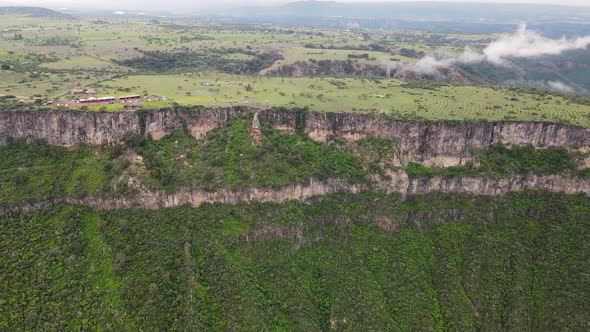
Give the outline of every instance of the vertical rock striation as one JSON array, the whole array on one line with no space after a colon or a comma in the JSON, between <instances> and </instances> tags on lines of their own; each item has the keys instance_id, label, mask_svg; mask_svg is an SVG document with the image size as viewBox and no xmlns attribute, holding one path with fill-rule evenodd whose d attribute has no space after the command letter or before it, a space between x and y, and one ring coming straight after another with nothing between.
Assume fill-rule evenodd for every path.
<instances>
[{"instance_id":1,"label":"vertical rock striation","mask_svg":"<svg viewBox=\"0 0 590 332\"><path fill-rule=\"evenodd\" d=\"M323 181L312 179L306 183L289 185L279 189L263 188L220 189L212 192L198 190L182 189L175 192L157 191L145 191L130 197L118 196L75 198L65 198L20 205L16 206L0 206L0 213L13 211L26 212L49 208L61 204L77 204L100 210L129 209L137 208L144 209L154 209L167 208L185 205L196 207L209 203L237 204L242 203L280 203L296 200L302 202L313 196L318 196L341 192L356 194L363 191L374 190L385 194L418 195L436 192L449 193L466 193L475 195L494 196L500 196L512 192L518 192L528 190L539 190L569 194L581 194L590 195L590 180L566 176L541 176L531 175L500 179L483 177L429 177L411 178L402 170L394 172L390 172L390 181L381 183L376 187L358 183L352 183L338 179L328 179Z\"/></svg>"},{"instance_id":2,"label":"vertical rock striation","mask_svg":"<svg viewBox=\"0 0 590 332\"><path fill-rule=\"evenodd\" d=\"M416 161L429 165L449 166L463 163L471 158L473 149L485 148L495 144L516 145L531 145L538 148L561 147L573 150L590 151L590 129L553 123L529 122L454 122L400 121L376 115L345 113L327 113L291 111L258 110L261 123L286 132L299 132L319 141L327 141L332 135L354 140L369 137L376 137L392 141L397 146L400 162ZM191 110L171 109L134 112L124 111L111 113L71 111L0 111L0 144L4 144L12 138L29 139L40 139L54 145L69 145L82 144L99 145L119 143L132 134L159 139L177 129L186 128L195 138L201 138L209 131L226 125L231 119L242 116L252 117L254 113L244 107L231 107Z\"/></svg>"}]
</instances>

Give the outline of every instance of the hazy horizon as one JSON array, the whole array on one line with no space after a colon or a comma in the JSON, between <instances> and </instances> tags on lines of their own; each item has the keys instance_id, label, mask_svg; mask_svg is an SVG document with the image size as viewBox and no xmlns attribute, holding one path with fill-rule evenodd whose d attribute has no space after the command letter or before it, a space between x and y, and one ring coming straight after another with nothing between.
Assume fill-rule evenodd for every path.
<instances>
[{"instance_id":1,"label":"hazy horizon","mask_svg":"<svg viewBox=\"0 0 590 332\"><path fill-rule=\"evenodd\" d=\"M172 11L187 10L191 11L198 10L210 10L241 7L255 5L274 6L298 1L278 0L250 0L246 1L240 0L219 0L212 4L211 1L201 0L192 1L190 0L174 0L163 3L157 0L127 0L117 1L111 0L82 2L75 0L0 0L0 6L26 6L43 7L55 9L82 9L105 10L149 10ZM564 0L560 1L554 0L489 0L475 1L453 0L404 0L390 1L368 0L340 0L327 2L356 3L391 3L426 2L457 3L519 4L543 5L578 6L590 6L589 0Z\"/></svg>"}]
</instances>

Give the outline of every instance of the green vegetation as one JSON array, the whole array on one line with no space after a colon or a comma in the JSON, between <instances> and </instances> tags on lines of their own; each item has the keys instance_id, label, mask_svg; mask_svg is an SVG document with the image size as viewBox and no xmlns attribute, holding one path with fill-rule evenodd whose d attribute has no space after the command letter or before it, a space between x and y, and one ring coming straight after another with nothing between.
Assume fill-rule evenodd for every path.
<instances>
[{"instance_id":1,"label":"green vegetation","mask_svg":"<svg viewBox=\"0 0 590 332\"><path fill-rule=\"evenodd\" d=\"M392 142L371 137L352 142L330 136L329 143L317 143L302 133L303 113L297 115L295 135L263 127L258 142L252 142L251 119L244 115L196 140L186 126L158 140L130 136L123 145L60 147L38 142L12 141L0 147L0 331L31 330L101 331L168 330L213 331L494 331L498 330L585 331L590 325L588 310L590 275L590 197L528 191L497 198L434 194L414 197L386 196L378 193L336 194L280 204L206 204L196 208L100 211L62 203L64 198L131 196L148 190L278 188L317 179L337 178L370 188L376 175L385 180L399 151ZM295 28L264 24L239 25L178 19L88 18L74 19L45 9L0 8L0 110L80 108L89 111L116 111L129 106L148 108L188 105L218 106L244 105L371 113L402 120L498 121L523 120L566 123L590 128L589 98L494 86L467 86L428 81L405 81L398 78L423 79L395 71L392 62L410 63L436 50L457 55L466 45L480 50L494 36L390 30ZM586 155L570 153L566 149L496 146L475 152L475 162L463 166L432 169L418 164L403 165L411 176L487 176L496 178L530 174L554 174L590 177L590 169L578 169ZM526 77L504 67L451 68L450 81L457 83L566 80L578 89L587 85L588 56L582 50L566 61L556 58L529 69ZM151 100L136 104L80 105L75 100L89 95L70 92L72 88L92 89L95 96L137 94ZM11 207L32 207L41 200L56 204L50 209L27 213L9 212ZM562 62L569 72L553 67Z\"/></svg>"},{"instance_id":2,"label":"green vegetation","mask_svg":"<svg viewBox=\"0 0 590 332\"><path fill-rule=\"evenodd\" d=\"M0 147L0 202L14 204L67 196L78 197L93 195L100 195L109 191L110 183L117 174L118 169L115 165L114 160L117 156L115 150L105 150L101 156L96 156L94 149L82 146L69 150L63 147L50 146L41 142L33 142L29 144L21 141L17 141Z\"/></svg>"},{"instance_id":3,"label":"green vegetation","mask_svg":"<svg viewBox=\"0 0 590 332\"><path fill-rule=\"evenodd\" d=\"M253 51L238 49L225 49L221 50L210 50L207 52L198 53L194 52L179 52L167 53L156 51L155 52L143 51L143 56L118 62L120 65L150 71L158 71L185 70L188 68L194 70L217 70L229 73L240 74L256 74L263 69L269 67L276 61L282 58L278 53L258 53ZM243 55L252 57L253 59L231 58L224 55Z\"/></svg>"},{"instance_id":4,"label":"green vegetation","mask_svg":"<svg viewBox=\"0 0 590 332\"><path fill-rule=\"evenodd\" d=\"M85 146L70 148L48 145L42 142L26 143L19 140L0 147L0 155L6 156L0 160L0 204L14 204L70 197L74 198L113 195L131 195L146 189L163 189L169 191L188 188L212 191L221 188L236 189L248 187L279 188L293 184L304 183L313 178L320 180L336 178L355 183L370 183L368 174L379 175L382 180L387 180L386 169L395 169L393 162L398 151L390 141L370 137L351 143L344 140L333 140L329 143L318 143L301 134L286 134L274 129L263 129L260 143L254 146L250 133L250 119L240 118L231 122L228 126L211 131L202 140L197 140L183 128L157 141L138 137L130 137L126 144L105 148L93 148ZM515 146L510 148L499 145L475 152L475 163L452 167L428 167L413 163L404 166L410 176L487 176L501 178L530 174L544 175L557 174L590 177L590 170L578 168L579 160L585 156L558 148L539 149Z\"/></svg>"},{"instance_id":5,"label":"green vegetation","mask_svg":"<svg viewBox=\"0 0 590 332\"><path fill-rule=\"evenodd\" d=\"M406 203L396 196L385 197L371 194L327 196L305 204L206 205L198 209L183 208L148 211L97 212L70 206L28 214L4 214L0 216L0 310L0 329L155 329L234 330L249 331L272 330L501 330L508 326L516 330L584 330L589 322L587 312L589 256L586 239L590 234L590 201L587 197L537 193L521 193L502 198L478 198L434 195L410 198Z\"/></svg>"},{"instance_id":6,"label":"green vegetation","mask_svg":"<svg viewBox=\"0 0 590 332\"><path fill-rule=\"evenodd\" d=\"M48 145L41 142L28 143L17 141L0 147L0 155L4 156L0 161L0 204L14 204L67 197L105 196L111 194L132 194L144 188L173 190L182 187L210 190L221 188L258 187L281 187L297 183L302 183L310 179L338 178L355 182L365 181L365 172L360 162L342 147L319 143L301 135L287 135L275 130L264 130L260 145L253 146L249 131L250 124L247 119L237 119L228 126L208 133L203 142L198 141L182 129L158 141L148 140L138 137L130 138L128 144L106 148L92 148L84 146L69 148ZM138 152L142 159L135 158Z\"/></svg>"},{"instance_id":7,"label":"green vegetation","mask_svg":"<svg viewBox=\"0 0 590 332\"><path fill-rule=\"evenodd\" d=\"M482 175L496 177L509 177L517 175L535 174L539 175L558 174L567 174L587 176L589 170L580 170L577 166L578 163L575 155L571 154L564 148L556 148L552 147L545 149L536 149L531 146L515 146L508 148L502 145L496 145L484 150L479 150L474 153L477 166L473 162L469 162L465 165L441 168L437 167L430 168L416 163L410 163L406 168L410 176L472 176Z\"/></svg>"},{"instance_id":8,"label":"green vegetation","mask_svg":"<svg viewBox=\"0 0 590 332\"><path fill-rule=\"evenodd\" d=\"M163 95L183 105L225 106L238 105L293 107L306 107L312 111L349 112L375 113L403 120L414 120L493 121L525 120L563 123L590 127L590 106L578 104L560 96L533 94L498 88L433 84L409 84L398 80L382 80L350 78L292 77L267 77L196 72L198 73L146 75L132 75L103 83L97 88L107 94L115 94L121 89L131 88L131 93L142 93L147 90L150 94Z\"/></svg>"},{"instance_id":9,"label":"green vegetation","mask_svg":"<svg viewBox=\"0 0 590 332\"><path fill-rule=\"evenodd\" d=\"M385 169L394 169L393 161L398 152L396 148L392 142L387 140L371 137L358 140L350 146L351 153L360 161L363 167L368 173L380 175L382 178L385 177Z\"/></svg>"},{"instance_id":10,"label":"green vegetation","mask_svg":"<svg viewBox=\"0 0 590 332\"><path fill-rule=\"evenodd\" d=\"M166 97L166 101L147 102L144 108L166 106L171 104L217 106L235 105L304 107L317 111L373 112L401 119L452 120L456 121L475 120L499 121L506 120L526 120L564 123L590 127L590 109L588 98L535 91L530 89L476 86L461 86L483 77L483 82L491 81L479 74L457 73L456 85L445 82L418 81L388 78L387 69L392 62L412 63L424 55L443 50L456 54L465 46L480 48L495 36L476 34L442 34L414 31L386 30L342 30L282 27L274 25L243 25L175 20L116 19L112 18L71 20L6 14L0 24L0 29L8 31L0 40L0 96L16 96L10 100L0 100L0 109L38 109L47 99L56 101L47 107L81 108L74 100L85 96L68 94L72 88L93 88L97 97L132 93L150 97ZM583 82L587 54L581 53L574 58L576 67L566 76L577 82ZM522 79L539 81L548 80L537 76ZM123 105L107 106L109 111L121 109ZM102 106L83 108L90 111L100 110ZM551 80L560 80L562 76L555 77L550 75Z\"/></svg>"},{"instance_id":11,"label":"green vegetation","mask_svg":"<svg viewBox=\"0 0 590 332\"><path fill-rule=\"evenodd\" d=\"M114 70L118 68L116 65L109 61L98 57L90 56L75 56L73 57L67 57L58 61L49 62L41 64L41 66L49 69L56 70L85 70L89 71L100 70Z\"/></svg>"},{"instance_id":12,"label":"green vegetation","mask_svg":"<svg viewBox=\"0 0 590 332\"><path fill-rule=\"evenodd\" d=\"M144 158L146 165L151 171L151 175L158 185L167 189L173 189L183 186L209 189L247 187L280 187L295 183L301 183L311 178L324 179L329 177L340 178L357 182L365 179L364 172L361 166L355 158L334 146L318 143L304 136L283 134L276 130L264 130L262 140L258 146L253 146L249 131L250 123L245 119L240 119L232 122L229 126L215 130L208 134L203 143L200 143L186 132L178 131L158 141L143 141L137 150Z\"/></svg>"}]
</instances>

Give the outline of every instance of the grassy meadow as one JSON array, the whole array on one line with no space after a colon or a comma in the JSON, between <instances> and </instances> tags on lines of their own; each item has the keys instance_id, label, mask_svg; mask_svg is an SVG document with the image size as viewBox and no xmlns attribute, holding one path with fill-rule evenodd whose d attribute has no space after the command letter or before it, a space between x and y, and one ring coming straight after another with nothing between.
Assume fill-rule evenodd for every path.
<instances>
[{"instance_id":1,"label":"grassy meadow","mask_svg":"<svg viewBox=\"0 0 590 332\"><path fill-rule=\"evenodd\" d=\"M123 89L130 89L133 93L164 96L182 104L189 104L210 106L217 105L247 104L261 106L307 107L313 111L376 112L402 118L437 120L527 120L561 122L590 127L590 106L577 104L558 96L521 93L501 88L462 86L443 86L431 88L417 88L413 86L407 86L400 80L381 80L350 78L318 78L314 77L288 78L233 75L203 72L171 75L134 75L101 83L98 88L108 94L114 94ZM245 89L249 84L251 91Z\"/></svg>"},{"instance_id":2,"label":"grassy meadow","mask_svg":"<svg viewBox=\"0 0 590 332\"><path fill-rule=\"evenodd\" d=\"M254 52L277 52L283 57L272 66L312 60L348 61L352 55L355 62L384 66L389 62L413 62L417 60L390 50L409 49L421 52L445 51L455 52L463 46L479 47L490 35L449 34L444 36L426 32L404 31L348 31L324 29L249 26L242 28L228 24L187 21L152 21L140 19L80 19L70 20L15 16L4 16L0 28L15 32L4 32L0 39L0 63L10 64L10 69L0 70L0 95L13 95L26 102L36 98L69 100L80 97L68 94L71 88L82 87L98 90L96 96L119 95L133 93L149 96L165 96L168 102L148 102L143 107L162 107L174 102L185 105L236 105L304 107L316 111L375 112L404 119L453 120L529 120L559 122L590 127L590 106L577 104L570 99L557 95L520 93L499 87L418 84L383 78L379 79L356 77L281 77L223 73L223 66L217 71L200 68L181 68L165 72L147 72L120 64L122 60L140 57L144 51L185 52L192 54L221 54L221 58L231 61L255 61ZM83 108L90 111L123 109L123 105L91 106Z\"/></svg>"}]
</instances>

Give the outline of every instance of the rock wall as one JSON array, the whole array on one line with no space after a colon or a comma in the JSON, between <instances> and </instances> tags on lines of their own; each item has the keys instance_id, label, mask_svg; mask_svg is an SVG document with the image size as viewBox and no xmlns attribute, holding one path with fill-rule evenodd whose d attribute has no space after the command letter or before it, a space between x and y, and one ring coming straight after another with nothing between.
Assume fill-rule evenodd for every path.
<instances>
[{"instance_id":1,"label":"rock wall","mask_svg":"<svg viewBox=\"0 0 590 332\"><path fill-rule=\"evenodd\" d=\"M247 188L236 190L222 189L211 192L185 189L170 193L163 191L146 191L130 197L103 197L69 198L59 199L15 206L0 206L0 212L30 212L41 209L45 209L60 204L74 204L87 206L99 210L130 209L138 208L143 209L157 209L188 205L195 207L208 203L238 204L243 203L281 203L294 200L302 202L313 196L325 195L338 192L357 193L369 190L374 190L387 194L400 194L404 197L408 195L425 194L436 192L451 193L467 193L477 195L499 196L512 192L516 192L528 190L540 190L570 194L583 194L590 195L590 180L564 176L538 176L532 175L498 179L482 177L453 177L449 178L437 177L409 178L404 171L390 172L391 180L385 183L381 183L378 188L371 188L367 185L350 183L337 179L332 179L321 181L313 179L307 183L290 185L279 189Z\"/></svg>"},{"instance_id":2,"label":"rock wall","mask_svg":"<svg viewBox=\"0 0 590 332\"><path fill-rule=\"evenodd\" d=\"M324 142L331 135L336 135L353 140L370 136L377 137L390 140L396 144L402 162L414 161L432 165L447 166L461 164L466 160L470 160L472 150L478 148L485 148L495 144L516 145L532 145L537 148L556 147L562 147L574 150L587 151L590 146L590 129L550 123L529 122L404 122L383 117L345 113L306 113L305 118L305 133L314 139Z\"/></svg>"},{"instance_id":3,"label":"rock wall","mask_svg":"<svg viewBox=\"0 0 590 332\"><path fill-rule=\"evenodd\" d=\"M262 124L288 132L301 132L318 141L328 141L332 135L354 140L372 136L392 141L397 147L399 160L403 162L414 161L445 166L463 163L472 157L471 152L473 148L485 148L494 144L517 145L532 145L538 148L561 147L573 150L590 151L590 129L551 123L525 122L405 122L380 116L345 113L321 113L264 109L257 111ZM343 191L353 193L369 190L406 195L435 192L456 193L468 193L480 195L503 195L511 191L542 190L572 194L590 194L590 180L564 176L519 176L501 179L481 177L433 177L411 178L402 170L390 172L390 181L373 181L373 186L349 183L335 179L324 181L312 180L305 184L295 184L279 189L247 188L240 190L223 189L213 192L198 191L186 189L171 193L160 191L143 192L133 197L108 197L68 198L14 207L0 207L0 211L30 211L62 203L80 204L103 210L134 208L156 209L188 204L195 207L205 203L221 203L284 202L290 200L304 200L309 197ZM237 117L252 117L254 113L243 107L191 110L172 109L135 112L125 111L112 113L69 111L34 111L30 112L0 111L0 144L5 144L12 139L41 139L53 145L74 145L79 144L104 145L120 143L133 134L158 139L175 130L186 127L197 139L213 129L227 125L229 121Z\"/></svg>"},{"instance_id":4,"label":"rock wall","mask_svg":"<svg viewBox=\"0 0 590 332\"><path fill-rule=\"evenodd\" d=\"M104 113L52 111L0 111L0 144L4 144L11 138L17 138L30 140L35 139L41 139L52 145L62 145L87 144L96 145L113 144L119 142L125 137L140 132L140 126L137 114L130 112Z\"/></svg>"},{"instance_id":5,"label":"rock wall","mask_svg":"<svg viewBox=\"0 0 590 332\"><path fill-rule=\"evenodd\" d=\"M353 62L334 60L321 60L317 62L301 61L292 64L274 65L259 72L262 75L274 75L300 77L303 76L339 76L343 75L366 76L377 77L375 76L387 77L387 70L386 66L372 65L360 62Z\"/></svg>"},{"instance_id":6,"label":"rock wall","mask_svg":"<svg viewBox=\"0 0 590 332\"><path fill-rule=\"evenodd\" d=\"M471 158L473 148L485 148L494 144L517 145L532 145L538 148L561 147L573 150L590 151L590 129L586 128L551 123L531 122L437 122L417 121L405 122L377 115L286 111L258 110L262 123L287 132L301 132L318 141L326 141L333 135L355 140L371 136L390 140L397 146L399 161L404 162L414 161L430 165L449 166L463 163ZM71 111L0 111L0 144L5 144L10 138L33 139L42 139L53 145L69 145L82 144L99 145L119 143L131 135L141 135L158 139L179 128L185 127L198 139L211 130L226 125L231 119L241 116L253 116L253 112L244 107L231 107L194 110L159 110L135 112L125 111L111 113Z\"/></svg>"},{"instance_id":7,"label":"rock wall","mask_svg":"<svg viewBox=\"0 0 590 332\"><path fill-rule=\"evenodd\" d=\"M574 177L557 175L539 176L530 174L525 176L516 176L509 178L469 177L443 177L439 176L431 177L427 177L409 178L404 171L399 171L393 174L391 184L383 189L388 193L400 193L404 195L426 194L434 192L451 193L468 193L476 195L499 196L514 192L530 190L557 192L568 194L583 194L590 195L590 180Z\"/></svg>"},{"instance_id":8,"label":"rock wall","mask_svg":"<svg viewBox=\"0 0 590 332\"><path fill-rule=\"evenodd\" d=\"M121 143L126 138L133 135L141 135L158 139L173 131L186 126L195 137L199 138L210 130L226 125L230 119L235 117L239 114L244 113L245 109L237 108L206 109L191 111L168 110L104 112L64 111L0 111L0 144L6 144L10 138L14 138L30 140L37 139L43 140L52 145L61 145L70 146L78 144L103 145Z\"/></svg>"},{"instance_id":9,"label":"rock wall","mask_svg":"<svg viewBox=\"0 0 590 332\"><path fill-rule=\"evenodd\" d=\"M309 197L340 192L358 193L368 188L361 184L354 184L338 179L331 179L324 181L312 179L308 183L291 185L278 189L256 188L245 188L236 190L222 189L211 192L198 190L182 189L176 192L154 191L146 191L133 196L125 197L119 196L75 198L66 198L21 205L22 206L0 206L0 212L13 211L28 212L46 208L60 204L75 204L87 206L99 210L128 209L134 208L151 209L167 208L185 205L196 207L206 203L217 203L232 204L257 202L262 203L281 203L294 200L303 201Z\"/></svg>"}]
</instances>

